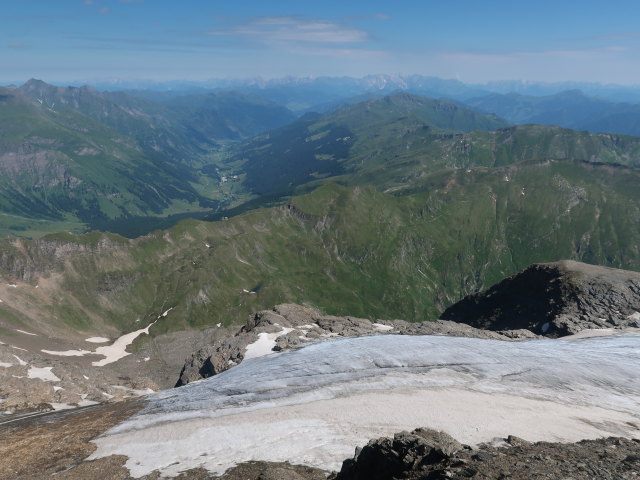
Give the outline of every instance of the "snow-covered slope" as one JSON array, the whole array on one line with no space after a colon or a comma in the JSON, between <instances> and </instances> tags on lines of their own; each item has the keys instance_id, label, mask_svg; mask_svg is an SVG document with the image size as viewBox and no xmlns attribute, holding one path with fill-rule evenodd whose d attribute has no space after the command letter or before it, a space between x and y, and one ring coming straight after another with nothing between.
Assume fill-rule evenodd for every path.
<instances>
[{"instance_id":1,"label":"snow-covered slope","mask_svg":"<svg viewBox=\"0 0 640 480\"><path fill-rule=\"evenodd\" d=\"M98 448L92 458L116 454L129 455L127 466L136 477L158 469L168 476L199 465L219 474L237 462L252 460L288 461L337 470L342 460L352 455L354 447L372 438L420 426L443 429L464 443L476 443L512 433L529 440L575 440L609 435L640 436L640 333L606 337L562 340L539 340L516 343L453 337L389 335L328 341L291 352L249 360L215 377L151 396L149 406L96 441Z\"/></svg>"}]
</instances>

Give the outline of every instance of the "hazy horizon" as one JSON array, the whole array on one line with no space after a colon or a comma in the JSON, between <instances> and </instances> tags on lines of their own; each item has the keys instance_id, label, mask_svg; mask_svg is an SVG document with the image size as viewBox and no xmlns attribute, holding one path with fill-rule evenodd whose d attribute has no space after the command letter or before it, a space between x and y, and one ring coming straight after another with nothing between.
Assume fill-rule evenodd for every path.
<instances>
[{"instance_id":1,"label":"hazy horizon","mask_svg":"<svg viewBox=\"0 0 640 480\"><path fill-rule=\"evenodd\" d=\"M380 74L419 75L460 80L468 85L499 81L518 81L551 83L588 82L626 86L637 85L640 72L640 31L636 24L640 6L617 0L610 1L605 8L596 1L555 3L545 0L530 6L502 0L479 2L464 0L448 2L384 2L380 0L345 2L329 1L306 4L290 1L226 3L220 4L199 0L184 2L140 0L65 0L60 2L7 0L0 23L0 49L3 61L0 83L5 84L36 78L56 84L106 81L110 79L163 82L176 81L206 81L212 79L340 76L361 77L376 72Z\"/></svg>"}]
</instances>

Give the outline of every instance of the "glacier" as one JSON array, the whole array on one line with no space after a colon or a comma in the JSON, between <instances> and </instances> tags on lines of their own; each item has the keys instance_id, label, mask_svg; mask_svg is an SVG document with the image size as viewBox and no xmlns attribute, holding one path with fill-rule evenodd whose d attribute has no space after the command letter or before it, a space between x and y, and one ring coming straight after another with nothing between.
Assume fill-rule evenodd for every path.
<instances>
[{"instance_id":1,"label":"glacier","mask_svg":"<svg viewBox=\"0 0 640 480\"><path fill-rule=\"evenodd\" d=\"M176 389L150 395L144 409L94 441L98 447L90 459L117 454L128 455L127 466L135 478L157 470L170 477L187 469L201 466L219 475L236 463L252 460L288 461L336 471L344 459L353 455L354 448L370 439L422 426L444 430L464 443L475 444L511 434L530 440L568 441L614 435L640 438L640 333L625 333L602 337L510 342L453 337L385 335L329 340L297 350L248 360L219 375Z\"/></svg>"}]
</instances>

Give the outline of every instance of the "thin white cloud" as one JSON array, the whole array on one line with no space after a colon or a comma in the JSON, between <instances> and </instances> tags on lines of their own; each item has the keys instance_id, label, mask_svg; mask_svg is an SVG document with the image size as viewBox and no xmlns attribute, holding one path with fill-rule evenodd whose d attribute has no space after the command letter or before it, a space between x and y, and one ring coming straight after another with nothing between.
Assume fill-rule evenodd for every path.
<instances>
[{"instance_id":1,"label":"thin white cloud","mask_svg":"<svg viewBox=\"0 0 640 480\"><path fill-rule=\"evenodd\" d=\"M278 45L300 42L308 44L354 44L366 42L370 39L369 34L365 31L349 25L321 19L315 19L293 16L265 16L252 19L229 29L208 31L208 35L229 36L254 40L265 44Z\"/></svg>"}]
</instances>

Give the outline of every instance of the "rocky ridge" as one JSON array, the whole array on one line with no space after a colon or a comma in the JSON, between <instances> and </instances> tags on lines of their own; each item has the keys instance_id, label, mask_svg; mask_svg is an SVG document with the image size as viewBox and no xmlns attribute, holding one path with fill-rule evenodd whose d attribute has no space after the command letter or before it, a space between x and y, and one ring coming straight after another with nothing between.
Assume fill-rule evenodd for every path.
<instances>
[{"instance_id":1,"label":"rocky ridge","mask_svg":"<svg viewBox=\"0 0 640 480\"><path fill-rule=\"evenodd\" d=\"M260 340L261 336L271 340L271 352L277 352L298 348L334 337L354 337L383 334L418 335L442 335L504 340L509 340L538 337L527 330L507 330L499 332L478 329L464 324L442 320L412 323L401 320L372 320L354 317L325 315L313 308L294 304L280 304L269 310L260 311L250 316L244 325L232 336L222 339L195 352L185 362L176 385L177 387L218 374L238 364L244 360L249 346Z\"/></svg>"},{"instance_id":2,"label":"rocky ridge","mask_svg":"<svg viewBox=\"0 0 640 480\"><path fill-rule=\"evenodd\" d=\"M565 260L553 263L536 264L482 292L470 295L447 309L441 315L442 319L463 323L476 328L498 331L506 329L526 329L537 334L552 337L560 337L577 333L585 329L640 327L640 273Z\"/></svg>"}]
</instances>

